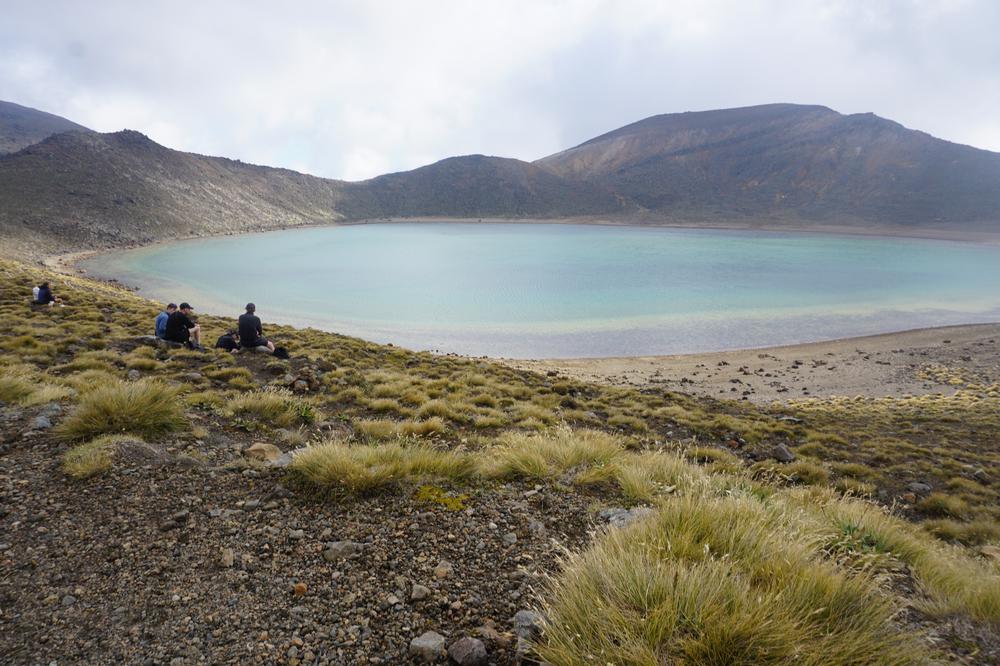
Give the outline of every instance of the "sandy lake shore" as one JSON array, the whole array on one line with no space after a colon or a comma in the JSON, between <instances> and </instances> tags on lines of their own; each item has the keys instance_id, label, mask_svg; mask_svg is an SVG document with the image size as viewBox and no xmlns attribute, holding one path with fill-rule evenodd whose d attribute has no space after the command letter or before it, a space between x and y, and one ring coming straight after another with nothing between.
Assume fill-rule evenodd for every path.
<instances>
[{"instance_id":1,"label":"sandy lake shore","mask_svg":"<svg viewBox=\"0 0 1000 666\"><path fill-rule=\"evenodd\" d=\"M810 397L850 396L896 396L951 392L955 389L933 371L942 367L984 383L1000 382L1000 323L923 329L863 337L779 347L686 355L589 359L509 360L503 362L513 367L541 372L555 372L581 380L613 385L661 389L724 399L744 399L758 404Z\"/></svg>"}]
</instances>

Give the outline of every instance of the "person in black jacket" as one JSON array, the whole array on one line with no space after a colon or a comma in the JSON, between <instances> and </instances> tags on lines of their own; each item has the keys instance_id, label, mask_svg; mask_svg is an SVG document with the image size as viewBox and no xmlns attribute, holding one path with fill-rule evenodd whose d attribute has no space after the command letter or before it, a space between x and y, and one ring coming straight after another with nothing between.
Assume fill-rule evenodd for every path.
<instances>
[{"instance_id":1,"label":"person in black jacket","mask_svg":"<svg viewBox=\"0 0 1000 666\"><path fill-rule=\"evenodd\" d=\"M182 343L193 349L203 349L200 340L200 326L190 319L193 308L186 302L180 304L179 308L168 316L165 339L172 342Z\"/></svg>"},{"instance_id":2,"label":"person in black jacket","mask_svg":"<svg viewBox=\"0 0 1000 666\"><path fill-rule=\"evenodd\" d=\"M246 312L239 317L238 324L238 330L241 348L246 349L252 349L263 346L267 347L272 354L275 350L275 345L267 339L263 337L261 319L255 315L255 303L248 303L246 306Z\"/></svg>"},{"instance_id":3,"label":"person in black jacket","mask_svg":"<svg viewBox=\"0 0 1000 666\"><path fill-rule=\"evenodd\" d=\"M238 351L240 347L240 340L238 332L236 330L230 329L226 333L219 337L215 345L215 348L224 349L225 351L234 352Z\"/></svg>"}]
</instances>

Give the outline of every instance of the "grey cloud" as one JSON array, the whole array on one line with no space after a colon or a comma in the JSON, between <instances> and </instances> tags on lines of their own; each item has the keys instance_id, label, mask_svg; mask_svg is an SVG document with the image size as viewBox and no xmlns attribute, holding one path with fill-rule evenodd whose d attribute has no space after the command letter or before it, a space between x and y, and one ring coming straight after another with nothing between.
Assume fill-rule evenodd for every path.
<instances>
[{"instance_id":1,"label":"grey cloud","mask_svg":"<svg viewBox=\"0 0 1000 666\"><path fill-rule=\"evenodd\" d=\"M452 1L434 3L307 2L281 7L265 2L196 3L192 2L22 2L9 8L0 27L0 98L45 109L106 132L130 126L172 147L298 169L325 176L359 178L413 167L454 154L478 152L534 159L652 114L783 101L824 104L843 112L871 111L951 140L1000 151L1000 80L999 5L991 0L862 2L833 1L687 2L581 0L487 4Z\"/></svg>"}]
</instances>

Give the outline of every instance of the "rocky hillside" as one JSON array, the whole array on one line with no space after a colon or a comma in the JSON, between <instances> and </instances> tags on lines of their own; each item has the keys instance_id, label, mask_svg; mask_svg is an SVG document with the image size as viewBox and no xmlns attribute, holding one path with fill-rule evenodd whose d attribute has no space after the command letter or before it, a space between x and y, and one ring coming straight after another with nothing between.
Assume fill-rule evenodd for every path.
<instances>
[{"instance_id":1,"label":"rocky hillside","mask_svg":"<svg viewBox=\"0 0 1000 666\"><path fill-rule=\"evenodd\" d=\"M411 171L384 175L365 182L348 184L342 211L349 218L436 216L467 218L492 217L537 218L623 214L630 208L608 188L557 175L536 165L513 159L478 155L471 155L446 159Z\"/></svg>"},{"instance_id":2,"label":"rocky hillside","mask_svg":"<svg viewBox=\"0 0 1000 666\"><path fill-rule=\"evenodd\" d=\"M50 252L121 246L196 235L243 232L306 223L332 222L344 217L337 212L342 184L286 170L255 166L228 159L201 156L168 149L137 132L127 130L110 134L72 132L60 134L0 159L0 224L4 237Z\"/></svg>"},{"instance_id":3,"label":"rocky hillside","mask_svg":"<svg viewBox=\"0 0 1000 666\"><path fill-rule=\"evenodd\" d=\"M794 220L819 222L1000 229L1000 154L940 140L871 114L842 115L826 107L778 104L734 109L654 116L600 136L535 163L566 178L579 179L613 190L637 206L669 218L707 221L733 219Z\"/></svg>"},{"instance_id":4,"label":"rocky hillside","mask_svg":"<svg viewBox=\"0 0 1000 666\"><path fill-rule=\"evenodd\" d=\"M54 134L69 131L89 131L87 128L64 118L48 113L9 102L0 101L0 154L15 152L25 147L38 142Z\"/></svg>"},{"instance_id":5,"label":"rocky hillside","mask_svg":"<svg viewBox=\"0 0 1000 666\"><path fill-rule=\"evenodd\" d=\"M418 353L328 333L265 325L267 335L289 349L291 358L181 349L148 336L157 306L117 287L0 261L0 664L171 664L272 663L294 665L453 663L460 666L611 663L762 664L986 664L1000 661L1000 528L999 379L942 367L926 380L942 387L939 395L910 398L803 400L765 408L629 387L610 387L513 369L483 360ZM31 307L27 302L30 285L50 280L63 306ZM205 340L212 341L234 321L202 315Z\"/></svg>"}]
</instances>

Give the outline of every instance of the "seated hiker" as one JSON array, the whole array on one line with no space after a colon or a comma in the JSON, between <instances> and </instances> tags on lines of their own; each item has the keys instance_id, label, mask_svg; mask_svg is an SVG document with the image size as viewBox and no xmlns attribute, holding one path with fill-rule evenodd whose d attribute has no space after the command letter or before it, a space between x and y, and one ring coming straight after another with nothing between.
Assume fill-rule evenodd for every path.
<instances>
[{"instance_id":1,"label":"seated hiker","mask_svg":"<svg viewBox=\"0 0 1000 666\"><path fill-rule=\"evenodd\" d=\"M236 352L240 347L240 337L238 332L233 329L229 329L226 333L219 337L215 345L215 348L220 348L230 352Z\"/></svg>"},{"instance_id":2,"label":"seated hiker","mask_svg":"<svg viewBox=\"0 0 1000 666\"><path fill-rule=\"evenodd\" d=\"M44 282L39 286L37 295L34 302L35 305L47 305L51 306L61 301L53 295L51 288L48 282Z\"/></svg>"},{"instance_id":3,"label":"seated hiker","mask_svg":"<svg viewBox=\"0 0 1000 666\"><path fill-rule=\"evenodd\" d=\"M155 335L157 338L164 339L166 338L166 328L169 317L172 314L177 310L177 305L173 303L168 303L164 311L158 314L155 320Z\"/></svg>"},{"instance_id":4,"label":"seated hiker","mask_svg":"<svg viewBox=\"0 0 1000 666\"><path fill-rule=\"evenodd\" d=\"M200 325L193 322L190 318L193 308L185 302L180 304L179 308L170 315L167 320L165 334L165 340L184 344L193 349L203 350L200 340Z\"/></svg>"},{"instance_id":5,"label":"seated hiker","mask_svg":"<svg viewBox=\"0 0 1000 666\"><path fill-rule=\"evenodd\" d=\"M239 328L238 330L242 348L251 350L260 347L267 347L270 353L275 352L275 347L273 343L263 337L261 319L255 315L255 303L248 303L246 306L246 312L240 316L238 322Z\"/></svg>"}]
</instances>

